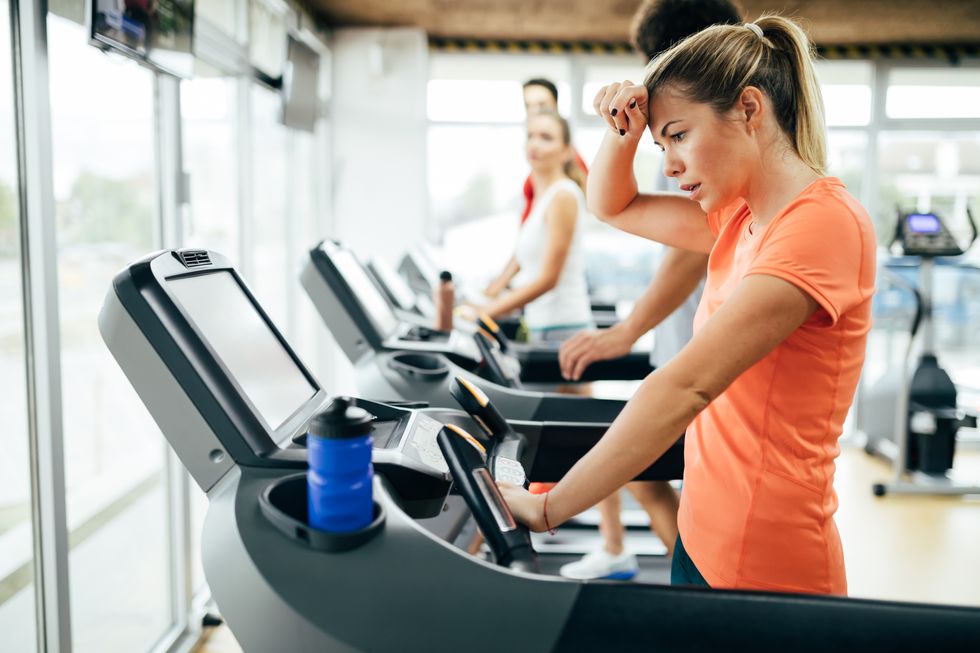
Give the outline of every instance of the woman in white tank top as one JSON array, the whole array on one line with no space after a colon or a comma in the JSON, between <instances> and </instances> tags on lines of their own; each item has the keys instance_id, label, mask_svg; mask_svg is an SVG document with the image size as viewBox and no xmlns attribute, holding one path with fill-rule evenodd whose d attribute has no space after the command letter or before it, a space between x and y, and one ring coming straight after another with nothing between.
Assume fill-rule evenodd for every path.
<instances>
[{"instance_id":1,"label":"woman in white tank top","mask_svg":"<svg viewBox=\"0 0 980 653\"><path fill-rule=\"evenodd\" d=\"M534 206L519 234L514 255L501 276L486 292L493 299L481 309L494 318L522 307L532 341L560 341L593 323L585 276L584 255L581 242L586 216L584 177L575 162L567 122L555 112L546 111L528 117L526 155L531 168L531 180L534 187ZM501 291L512 281L511 292Z\"/></svg>"}]
</instances>

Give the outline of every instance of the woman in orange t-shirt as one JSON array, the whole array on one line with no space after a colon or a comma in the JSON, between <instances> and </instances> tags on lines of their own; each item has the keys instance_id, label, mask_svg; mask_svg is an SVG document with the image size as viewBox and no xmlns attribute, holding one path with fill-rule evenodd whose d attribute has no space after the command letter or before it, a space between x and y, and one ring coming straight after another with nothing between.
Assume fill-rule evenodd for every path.
<instances>
[{"instance_id":1,"label":"woman in orange t-shirt","mask_svg":"<svg viewBox=\"0 0 980 653\"><path fill-rule=\"evenodd\" d=\"M837 179L826 177L823 108L806 35L792 20L767 15L754 23L711 27L682 42L650 63L643 85L613 83L600 91L594 105L610 126L588 179L591 212L618 228L675 247L710 253L706 283L691 342L670 362L647 377L601 441L547 495L531 495L516 487L500 487L517 518L537 531L551 528L596 503L646 468L685 430L685 472L671 582L717 587L846 594L844 558L833 515L838 505L833 483L839 436L862 369L874 282L875 240L867 213ZM631 169L638 142L647 127L664 154L664 174L677 179L684 194L639 194Z\"/></svg>"}]
</instances>

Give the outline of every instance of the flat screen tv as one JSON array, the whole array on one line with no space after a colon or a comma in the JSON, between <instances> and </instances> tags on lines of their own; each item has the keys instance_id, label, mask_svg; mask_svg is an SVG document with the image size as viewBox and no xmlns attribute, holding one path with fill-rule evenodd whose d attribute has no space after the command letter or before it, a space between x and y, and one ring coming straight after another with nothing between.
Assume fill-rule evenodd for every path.
<instances>
[{"instance_id":1,"label":"flat screen tv","mask_svg":"<svg viewBox=\"0 0 980 653\"><path fill-rule=\"evenodd\" d=\"M118 51L169 74L187 78L193 76L193 36L195 0L90 0L90 37L94 45L104 49Z\"/></svg>"},{"instance_id":2,"label":"flat screen tv","mask_svg":"<svg viewBox=\"0 0 980 653\"><path fill-rule=\"evenodd\" d=\"M320 57L316 51L294 36L288 35L287 58L282 77L282 121L287 127L314 132L317 118L318 81Z\"/></svg>"}]
</instances>

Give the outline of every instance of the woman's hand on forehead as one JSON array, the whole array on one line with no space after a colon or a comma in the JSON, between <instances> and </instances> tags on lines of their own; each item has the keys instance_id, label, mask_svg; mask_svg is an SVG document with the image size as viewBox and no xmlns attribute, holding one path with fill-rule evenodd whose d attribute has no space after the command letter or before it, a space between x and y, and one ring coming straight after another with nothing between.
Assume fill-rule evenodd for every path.
<instances>
[{"instance_id":1,"label":"woman's hand on forehead","mask_svg":"<svg viewBox=\"0 0 980 653\"><path fill-rule=\"evenodd\" d=\"M614 132L627 139L639 140L647 126L649 113L647 89L642 85L637 85L628 80L605 85L597 94L594 100L594 107L598 115L603 118Z\"/></svg>"}]
</instances>

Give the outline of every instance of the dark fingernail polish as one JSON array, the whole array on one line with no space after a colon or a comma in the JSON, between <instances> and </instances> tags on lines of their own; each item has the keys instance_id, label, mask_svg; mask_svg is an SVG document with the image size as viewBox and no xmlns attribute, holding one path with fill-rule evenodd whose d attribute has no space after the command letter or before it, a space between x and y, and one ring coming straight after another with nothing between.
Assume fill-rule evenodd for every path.
<instances>
[{"instance_id":1,"label":"dark fingernail polish","mask_svg":"<svg viewBox=\"0 0 980 653\"><path fill-rule=\"evenodd\" d=\"M616 108L613 108L611 111L611 115L614 116L616 116L618 111Z\"/></svg>"},{"instance_id":2,"label":"dark fingernail polish","mask_svg":"<svg viewBox=\"0 0 980 653\"><path fill-rule=\"evenodd\" d=\"M625 133L625 129L620 129L619 132L621 136L624 136L626 132Z\"/></svg>"},{"instance_id":3,"label":"dark fingernail polish","mask_svg":"<svg viewBox=\"0 0 980 653\"><path fill-rule=\"evenodd\" d=\"M636 107L636 101L635 99L631 102L630 107L631 109Z\"/></svg>"}]
</instances>

